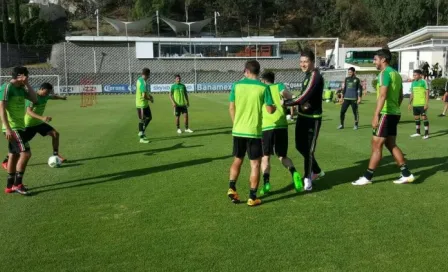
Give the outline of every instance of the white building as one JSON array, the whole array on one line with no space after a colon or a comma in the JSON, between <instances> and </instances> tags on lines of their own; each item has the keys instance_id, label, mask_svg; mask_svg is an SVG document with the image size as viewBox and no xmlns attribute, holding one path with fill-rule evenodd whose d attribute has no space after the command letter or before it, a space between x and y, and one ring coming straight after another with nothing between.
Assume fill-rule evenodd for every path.
<instances>
[{"instance_id":1,"label":"white building","mask_svg":"<svg viewBox=\"0 0 448 272\"><path fill-rule=\"evenodd\" d=\"M348 68L354 65L345 65L345 61L347 53L351 51L361 52L366 51L376 51L382 48L378 47L340 47L342 48L338 48L338 54L335 54L334 50L330 49L326 50L326 59L330 58L332 54L336 56L332 58L331 57L330 65L332 65L336 67L337 68ZM335 59L337 55L339 66L335 65L336 61Z\"/></svg>"},{"instance_id":2,"label":"white building","mask_svg":"<svg viewBox=\"0 0 448 272\"><path fill-rule=\"evenodd\" d=\"M427 62L431 66L438 63L440 68L443 70L443 75L447 75L447 60L448 38L448 26L427 26L389 43L388 45L392 52L399 52L399 70L401 74L412 78L412 70L420 68L422 63Z\"/></svg>"}]
</instances>

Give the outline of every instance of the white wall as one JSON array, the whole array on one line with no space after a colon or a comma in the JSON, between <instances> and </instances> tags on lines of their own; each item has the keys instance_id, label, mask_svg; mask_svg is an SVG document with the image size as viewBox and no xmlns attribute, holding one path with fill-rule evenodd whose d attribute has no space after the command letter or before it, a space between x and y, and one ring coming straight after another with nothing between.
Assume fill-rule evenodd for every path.
<instances>
[{"instance_id":1,"label":"white wall","mask_svg":"<svg viewBox=\"0 0 448 272\"><path fill-rule=\"evenodd\" d=\"M432 67L435 63L439 63L440 67L442 67L445 73L446 68L444 66L444 62L443 51L439 50L440 51L419 51L419 63L417 60L417 51L412 51L402 52L401 54L400 69L400 73L408 75L410 77L412 77L412 72L414 69L418 69L420 63L424 62L428 62L428 64ZM414 63L413 67L409 67L411 62Z\"/></svg>"},{"instance_id":2,"label":"white wall","mask_svg":"<svg viewBox=\"0 0 448 272\"><path fill-rule=\"evenodd\" d=\"M409 51L407 52L402 52L401 54L400 69L400 73L408 75L408 77L412 77L412 71L418 67L417 60L417 52L415 51ZM411 67L410 68L410 64L413 62L415 64Z\"/></svg>"}]
</instances>

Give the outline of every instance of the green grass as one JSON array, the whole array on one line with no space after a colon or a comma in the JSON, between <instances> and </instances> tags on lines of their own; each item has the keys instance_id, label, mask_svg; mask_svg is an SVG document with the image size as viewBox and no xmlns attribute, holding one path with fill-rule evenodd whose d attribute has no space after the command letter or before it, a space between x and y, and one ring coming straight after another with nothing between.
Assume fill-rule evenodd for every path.
<instances>
[{"instance_id":1,"label":"green grass","mask_svg":"<svg viewBox=\"0 0 448 272\"><path fill-rule=\"evenodd\" d=\"M373 95L360 107L361 129L337 131L340 105L325 104L325 112L316 155L327 176L316 184L313 193L299 194L283 189L290 185L290 176L277 160L273 160L271 180L275 194L265 198L263 205L255 208L231 204L226 197L228 182L228 169L231 163L231 123L228 115L226 94L199 94L191 96L191 128L196 132L191 135L176 135L172 111L167 95L158 95L152 109L154 118L147 132L152 141L147 145L138 144L137 119L133 96L100 96L96 107L79 108L79 97L69 97L69 101L52 101L46 113L54 118L53 124L61 133L61 153L72 161L59 169L51 169L45 164L51 153L51 140L37 136L31 143L33 155L24 180L35 194L30 197L0 194L1 271L429 271L447 271L448 238L447 135L447 120L436 117L443 103L432 101L429 115L433 137L428 141L408 138L414 131L413 116L405 109L399 127L399 142L417 179L415 184L399 186L391 182L400 174L387 152L381 166L375 174L375 185L355 189L350 183L365 172L370 152L370 123L374 105ZM237 187L243 199L247 199L249 166L246 161ZM303 160L294 148L293 129L290 125L290 155L298 169L303 169ZM352 123L352 114L347 112L347 128ZM6 153L6 141L2 139L1 154Z\"/></svg>"}]
</instances>

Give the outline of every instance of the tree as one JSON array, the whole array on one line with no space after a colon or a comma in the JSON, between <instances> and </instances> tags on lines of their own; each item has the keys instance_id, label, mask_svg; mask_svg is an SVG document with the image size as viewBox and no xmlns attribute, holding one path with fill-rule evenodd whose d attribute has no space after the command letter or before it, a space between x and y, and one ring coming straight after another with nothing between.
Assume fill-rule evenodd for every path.
<instances>
[{"instance_id":1,"label":"tree","mask_svg":"<svg viewBox=\"0 0 448 272\"><path fill-rule=\"evenodd\" d=\"M20 9L19 0L14 0L14 23L15 37L15 41L19 44L21 43L22 37L21 28L20 13Z\"/></svg>"},{"instance_id":2,"label":"tree","mask_svg":"<svg viewBox=\"0 0 448 272\"><path fill-rule=\"evenodd\" d=\"M3 37L3 41L6 43L10 42L9 25L9 16L8 11L7 0L2 0L2 19Z\"/></svg>"}]
</instances>

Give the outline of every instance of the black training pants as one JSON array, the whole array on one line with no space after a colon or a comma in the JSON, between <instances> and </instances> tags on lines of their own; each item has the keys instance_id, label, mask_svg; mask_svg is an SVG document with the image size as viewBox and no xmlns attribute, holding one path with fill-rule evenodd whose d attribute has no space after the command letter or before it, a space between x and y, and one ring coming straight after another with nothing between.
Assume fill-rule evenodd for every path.
<instances>
[{"instance_id":1,"label":"black training pants","mask_svg":"<svg viewBox=\"0 0 448 272\"><path fill-rule=\"evenodd\" d=\"M296 148L304 158L304 163L305 177L311 179L313 173L317 174L321 172L321 170L314 156L314 153L316 148L317 140L322 122L322 118L310 118L302 116L299 116L296 123L295 134Z\"/></svg>"}]
</instances>

